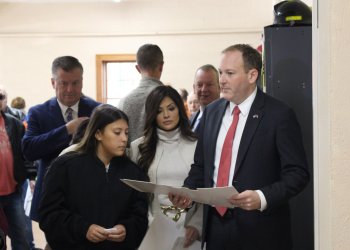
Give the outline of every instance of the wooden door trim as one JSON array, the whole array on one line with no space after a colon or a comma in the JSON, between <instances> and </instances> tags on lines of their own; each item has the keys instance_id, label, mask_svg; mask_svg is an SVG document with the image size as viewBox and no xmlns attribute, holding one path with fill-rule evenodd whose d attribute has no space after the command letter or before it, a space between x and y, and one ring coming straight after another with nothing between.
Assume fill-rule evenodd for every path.
<instances>
[{"instance_id":1,"label":"wooden door trim","mask_svg":"<svg viewBox=\"0 0 350 250\"><path fill-rule=\"evenodd\" d=\"M98 54L100 55L96 55L96 99L98 102L105 103L107 102L107 89L106 82L104 78L106 75L106 63L111 62L135 62L136 60L136 55L134 54Z\"/></svg>"}]
</instances>

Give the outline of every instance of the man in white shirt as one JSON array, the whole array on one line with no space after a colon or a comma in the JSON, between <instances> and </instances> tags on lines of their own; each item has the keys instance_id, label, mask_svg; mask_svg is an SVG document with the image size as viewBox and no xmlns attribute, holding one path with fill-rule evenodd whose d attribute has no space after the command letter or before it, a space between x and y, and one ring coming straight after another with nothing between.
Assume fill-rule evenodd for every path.
<instances>
[{"instance_id":1,"label":"man in white shirt","mask_svg":"<svg viewBox=\"0 0 350 250\"><path fill-rule=\"evenodd\" d=\"M229 198L232 208L204 206L203 237L202 245L206 242L206 250L224 249L247 250L292 250L292 245L289 206L288 201L304 189L309 180L309 176L300 127L293 110L281 102L265 94L257 88L256 83L260 75L262 63L261 56L255 49L248 45L238 44L227 48L222 52L219 69L221 94L223 98L212 103L206 107L201 120L198 143L190 172L184 183L185 187L194 188L229 186L234 186L239 193ZM191 201L185 197L168 194L175 206L184 208L190 205Z\"/></svg>"}]
</instances>

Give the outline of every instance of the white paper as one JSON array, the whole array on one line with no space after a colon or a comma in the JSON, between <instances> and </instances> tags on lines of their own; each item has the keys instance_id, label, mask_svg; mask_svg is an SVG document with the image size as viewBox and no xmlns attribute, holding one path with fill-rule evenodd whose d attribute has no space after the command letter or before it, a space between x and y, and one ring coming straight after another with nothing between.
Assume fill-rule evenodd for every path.
<instances>
[{"instance_id":1,"label":"white paper","mask_svg":"<svg viewBox=\"0 0 350 250\"><path fill-rule=\"evenodd\" d=\"M234 207L228 200L231 196L238 193L236 189L232 186L228 187L206 188L200 188L193 190L183 187L175 187L164 185L158 185L153 183L127 179L121 179L122 182L135 189L141 192L145 192L152 193L168 195L170 193L176 194L187 197L191 198L192 200L196 202L210 205L215 206L219 205L220 206L233 208Z\"/></svg>"},{"instance_id":2,"label":"white paper","mask_svg":"<svg viewBox=\"0 0 350 250\"><path fill-rule=\"evenodd\" d=\"M30 181L26 180L28 183L26 194L24 202L24 208L25 214L28 218L29 217L31 208L31 206L33 195L31 191L29 182Z\"/></svg>"},{"instance_id":3,"label":"white paper","mask_svg":"<svg viewBox=\"0 0 350 250\"><path fill-rule=\"evenodd\" d=\"M235 207L228 201L229 198L235 194L238 194L238 191L232 186L228 186L230 187L226 187L206 188L201 188L197 189L197 196L201 201L200 203L208 204L210 205L227 207L231 208Z\"/></svg>"}]
</instances>

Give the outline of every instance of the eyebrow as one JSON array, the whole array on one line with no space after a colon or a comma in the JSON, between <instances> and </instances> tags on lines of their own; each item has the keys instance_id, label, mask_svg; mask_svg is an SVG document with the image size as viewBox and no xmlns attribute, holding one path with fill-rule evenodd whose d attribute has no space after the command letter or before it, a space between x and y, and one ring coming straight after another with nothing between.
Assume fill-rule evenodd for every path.
<instances>
[{"instance_id":1,"label":"eyebrow","mask_svg":"<svg viewBox=\"0 0 350 250\"><path fill-rule=\"evenodd\" d=\"M167 108L172 105L176 105L175 106L177 105L173 102L172 102L165 107ZM161 106L160 108L162 108Z\"/></svg>"}]
</instances>

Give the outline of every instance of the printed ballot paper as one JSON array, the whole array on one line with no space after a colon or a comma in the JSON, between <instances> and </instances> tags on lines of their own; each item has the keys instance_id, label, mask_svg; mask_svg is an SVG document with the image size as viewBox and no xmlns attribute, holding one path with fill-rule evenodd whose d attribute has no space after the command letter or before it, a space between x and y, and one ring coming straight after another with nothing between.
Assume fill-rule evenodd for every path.
<instances>
[{"instance_id":1,"label":"printed ballot paper","mask_svg":"<svg viewBox=\"0 0 350 250\"><path fill-rule=\"evenodd\" d=\"M176 187L164 185L160 185L153 183L127 179L121 179L125 184L141 192L160 194L168 195L170 193L177 194L191 198L193 201L214 206L220 206L232 208L234 207L228 200L231 196L238 193L236 189L232 186L228 187L204 188L200 188L193 190L183 187Z\"/></svg>"}]
</instances>

